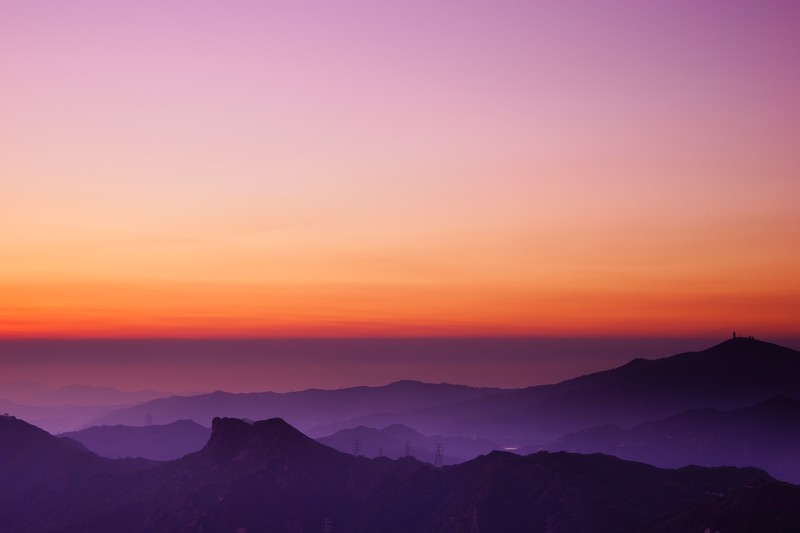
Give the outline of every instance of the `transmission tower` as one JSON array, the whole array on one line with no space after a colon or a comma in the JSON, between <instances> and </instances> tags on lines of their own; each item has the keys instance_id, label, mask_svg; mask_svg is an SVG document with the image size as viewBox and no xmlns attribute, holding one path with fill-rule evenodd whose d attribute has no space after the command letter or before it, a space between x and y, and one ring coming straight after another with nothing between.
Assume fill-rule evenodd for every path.
<instances>
[{"instance_id":1,"label":"transmission tower","mask_svg":"<svg viewBox=\"0 0 800 533\"><path fill-rule=\"evenodd\" d=\"M361 455L360 443L358 439L353 442L353 455L356 457L360 457Z\"/></svg>"},{"instance_id":2,"label":"transmission tower","mask_svg":"<svg viewBox=\"0 0 800 533\"><path fill-rule=\"evenodd\" d=\"M323 521L322 532L323 533L332 533L333 529L332 530L331 520L327 517L325 517Z\"/></svg>"},{"instance_id":3,"label":"transmission tower","mask_svg":"<svg viewBox=\"0 0 800 533\"><path fill-rule=\"evenodd\" d=\"M406 441L405 446L404 453L404 457L410 457L411 455L411 446L410 441Z\"/></svg>"},{"instance_id":4,"label":"transmission tower","mask_svg":"<svg viewBox=\"0 0 800 533\"><path fill-rule=\"evenodd\" d=\"M478 521L478 515L477 508L473 508L472 519L472 520L470 528L470 533L480 533Z\"/></svg>"},{"instance_id":5,"label":"transmission tower","mask_svg":"<svg viewBox=\"0 0 800 533\"><path fill-rule=\"evenodd\" d=\"M556 533L555 520L553 516L548 516L547 520L546 518L544 533Z\"/></svg>"},{"instance_id":6,"label":"transmission tower","mask_svg":"<svg viewBox=\"0 0 800 533\"><path fill-rule=\"evenodd\" d=\"M436 447L434 461L434 466L438 468L443 468L443 446L437 442Z\"/></svg>"}]
</instances>

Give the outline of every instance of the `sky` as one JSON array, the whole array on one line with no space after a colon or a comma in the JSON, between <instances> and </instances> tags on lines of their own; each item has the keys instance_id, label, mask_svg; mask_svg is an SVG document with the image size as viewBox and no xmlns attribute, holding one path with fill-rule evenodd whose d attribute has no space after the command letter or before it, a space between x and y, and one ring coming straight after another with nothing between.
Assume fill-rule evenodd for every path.
<instances>
[{"instance_id":1,"label":"sky","mask_svg":"<svg viewBox=\"0 0 800 533\"><path fill-rule=\"evenodd\" d=\"M800 337L800 68L800 4L792 1L419 1L76 1L1 0L0 13L0 338L89 338L434 337L438 336L724 338L733 330L768 338Z\"/></svg>"}]
</instances>

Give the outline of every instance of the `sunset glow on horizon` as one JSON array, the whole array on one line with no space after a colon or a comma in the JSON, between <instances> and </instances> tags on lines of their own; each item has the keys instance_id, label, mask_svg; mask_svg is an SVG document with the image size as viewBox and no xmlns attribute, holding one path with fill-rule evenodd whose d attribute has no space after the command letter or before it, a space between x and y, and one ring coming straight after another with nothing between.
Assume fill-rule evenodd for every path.
<instances>
[{"instance_id":1,"label":"sunset glow on horizon","mask_svg":"<svg viewBox=\"0 0 800 533\"><path fill-rule=\"evenodd\" d=\"M766 337L800 337L800 32L800 6L793 2L457 2L86 2L0 2L0 117L0 338L99 337L708 336L739 329Z\"/></svg>"}]
</instances>

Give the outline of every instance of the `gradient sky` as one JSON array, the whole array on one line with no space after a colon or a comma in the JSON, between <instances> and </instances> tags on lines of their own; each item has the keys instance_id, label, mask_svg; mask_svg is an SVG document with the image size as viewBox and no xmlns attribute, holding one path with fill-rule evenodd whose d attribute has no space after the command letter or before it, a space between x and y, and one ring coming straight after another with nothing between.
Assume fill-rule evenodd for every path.
<instances>
[{"instance_id":1,"label":"gradient sky","mask_svg":"<svg viewBox=\"0 0 800 533\"><path fill-rule=\"evenodd\" d=\"M800 326L800 4L793 1L547 2L525 1L133 1L129 2L2 0L0 15L0 337L114 337L505 335L562 336L728 336L732 329L760 336L798 336Z\"/></svg>"}]
</instances>

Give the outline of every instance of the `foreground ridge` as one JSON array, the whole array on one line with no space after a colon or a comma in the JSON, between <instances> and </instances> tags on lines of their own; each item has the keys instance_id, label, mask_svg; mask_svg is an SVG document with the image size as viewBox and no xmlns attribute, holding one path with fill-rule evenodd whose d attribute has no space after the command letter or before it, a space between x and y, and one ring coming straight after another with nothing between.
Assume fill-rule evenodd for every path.
<instances>
[{"instance_id":1,"label":"foreground ridge","mask_svg":"<svg viewBox=\"0 0 800 533\"><path fill-rule=\"evenodd\" d=\"M235 418L215 418L209 443L199 452L165 463L118 461L101 458L67 440L54 437L16 418L0 418L0 467L5 474L0 485L0 527L5 531L245 531L317 531L326 520L333 531L444 532L468 531L476 515L480 517L480 531L540 531L549 520L561 531L635 532L699 505L713 505L757 482L769 487L776 483L766 472L751 468L684 468L672 471L599 454L586 455L542 452L526 456L496 451L461 464L440 469L412 458L397 459L356 457L325 447L278 418L251 423ZM781 527L800 521L800 511L781 521Z\"/></svg>"}]
</instances>

